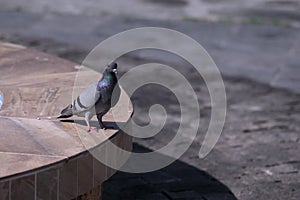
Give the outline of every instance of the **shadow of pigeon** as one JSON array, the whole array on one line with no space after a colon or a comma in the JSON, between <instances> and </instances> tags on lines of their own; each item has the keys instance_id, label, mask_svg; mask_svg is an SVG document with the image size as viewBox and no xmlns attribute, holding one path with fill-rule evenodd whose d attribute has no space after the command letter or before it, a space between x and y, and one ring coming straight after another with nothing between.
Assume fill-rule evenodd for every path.
<instances>
[{"instance_id":1,"label":"shadow of pigeon","mask_svg":"<svg viewBox=\"0 0 300 200\"><path fill-rule=\"evenodd\" d=\"M117 130L119 130L127 124L124 122L117 122L109 121L105 121L104 124L108 127L110 127L106 129ZM74 123L82 126L86 126L86 124L85 120L81 120L77 119L74 120L70 119L61 119L60 122L69 123ZM92 127L96 127L97 131L101 130L100 129L100 126L98 122L99 121L93 120L91 121L90 122L90 123Z\"/></svg>"}]
</instances>

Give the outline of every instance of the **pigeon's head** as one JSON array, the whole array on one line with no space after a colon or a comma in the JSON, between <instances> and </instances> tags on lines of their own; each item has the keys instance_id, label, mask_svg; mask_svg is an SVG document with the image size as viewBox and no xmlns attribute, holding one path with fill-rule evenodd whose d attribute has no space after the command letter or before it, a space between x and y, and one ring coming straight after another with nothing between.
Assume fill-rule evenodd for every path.
<instances>
[{"instance_id":1,"label":"pigeon's head","mask_svg":"<svg viewBox=\"0 0 300 200\"><path fill-rule=\"evenodd\" d=\"M117 74L117 63L113 62L111 64L107 65L107 66L105 70L106 73L111 74Z\"/></svg>"}]
</instances>

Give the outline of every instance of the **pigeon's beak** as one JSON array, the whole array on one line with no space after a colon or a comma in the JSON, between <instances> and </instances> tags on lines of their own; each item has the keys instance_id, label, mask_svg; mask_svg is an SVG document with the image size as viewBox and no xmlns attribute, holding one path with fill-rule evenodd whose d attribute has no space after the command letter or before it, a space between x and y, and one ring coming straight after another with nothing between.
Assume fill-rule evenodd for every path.
<instances>
[{"instance_id":1,"label":"pigeon's beak","mask_svg":"<svg viewBox=\"0 0 300 200\"><path fill-rule=\"evenodd\" d=\"M116 69L111 70L116 74L118 73L117 70L118 69Z\"/></svg>"}]
</instances>

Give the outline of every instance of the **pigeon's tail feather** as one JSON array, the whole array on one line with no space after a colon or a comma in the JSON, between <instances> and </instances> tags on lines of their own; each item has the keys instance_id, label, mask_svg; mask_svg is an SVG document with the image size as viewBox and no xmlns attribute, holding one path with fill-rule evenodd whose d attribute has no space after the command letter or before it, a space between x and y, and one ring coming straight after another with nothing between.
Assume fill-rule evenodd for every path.
<instances>
[{"instance_id":1,"label":"pigeon's tail feather","mask_svg":"<svg viewBox=\"0 0 300 200\"><path fill-rule=\"evenodd\" d=\"M73 115L72 104L69 105L64 109L61 111L61 115L56 118L68 118L72 116Z\"/></svg>"}]
</instances>

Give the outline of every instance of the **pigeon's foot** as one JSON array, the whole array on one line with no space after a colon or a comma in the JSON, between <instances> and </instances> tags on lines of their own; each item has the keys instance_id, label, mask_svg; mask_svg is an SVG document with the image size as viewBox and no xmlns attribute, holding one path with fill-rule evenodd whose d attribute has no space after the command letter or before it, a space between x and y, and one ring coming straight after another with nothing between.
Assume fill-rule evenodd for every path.
<instances>
[{"instance_id":1,"label":"pigeon's foot","mask_svg":"<svg viewBox=\"0 0 300 200\"><path fill-rule=\"evenodd\" d=\"M103 130L110 129L114 129L114 127L113 126L109 126L105 125L104 124L102 120L102 116L101 115L97 115L99 126L100 124L100 129L105 129Z\"/></svg>"},{"instance_id":2,"label":"pigeon's foot","mask_svg":"<svg viewBox=\"0 0 300 200\"><path fill-rule=\"evenodd\" d=\"M99 120L100 129L104 129L105 130L111 128L109 126L105 126L103 122L101 121L103 120Z\"/></svg>"},{"instance_id":3,"label":"pigeon's foot","mask_svg":"<svg viewBox=\"0 0 300 200\"><path fill-rule=\"evenodd\" d=\"M91 132L92 130L96 130L97 132L97 128L95 127L89 127L87 131L87 132Z\"/></svg>"},{"instance_id":4,"label":"pigeon's foot","mask_svg":"<svg viewBox=\"0 0 300 200\"><path fill-rule=\"evenodd\" d=\"M104 125L100 126L100 128L105 130L108 129L114 129L114 127L112 126L107 126L103 124Z\"/></svg>"}]
</instances>

